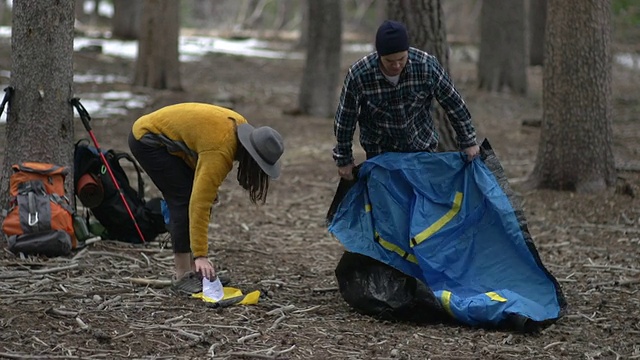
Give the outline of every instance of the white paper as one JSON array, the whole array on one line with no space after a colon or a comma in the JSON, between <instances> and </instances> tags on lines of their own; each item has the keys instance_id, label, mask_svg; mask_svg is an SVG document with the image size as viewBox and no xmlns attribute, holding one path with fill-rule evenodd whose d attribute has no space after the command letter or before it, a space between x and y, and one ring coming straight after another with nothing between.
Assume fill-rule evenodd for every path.
<instances>
[{"instance_id":1,"label":"white paper","mask_svg":"<svg viewBox=\"0 0 640 360\"><path fill-rule=\"evenodd\" d=\"M205 276L202 280L203 290L203 295L208 298L216 302L222 300L224 296L224 291L223 286L220 281L217 275L213 281L208 280Z\"/></svg>"}]
</instances>

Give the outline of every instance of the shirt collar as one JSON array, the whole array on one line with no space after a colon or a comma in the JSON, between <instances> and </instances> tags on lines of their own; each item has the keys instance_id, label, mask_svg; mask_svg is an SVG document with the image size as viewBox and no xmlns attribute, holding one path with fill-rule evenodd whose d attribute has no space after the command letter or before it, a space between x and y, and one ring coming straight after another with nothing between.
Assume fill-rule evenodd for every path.
<instances>
[{"instance_id":1,"label":"shirt collar","mask_svg":"<svg viewBox=\"0 0 640 360\"><path fill-rule=\"evenodd\" d=\"M374 58L375 76L376 80L383 80L388 81L381 69L381 63L380 56L376 54L377 55L375 59ZM412 65L411 67L412 62L410 58L409 58L403 70L400 75L400 79L401 81L403 77L408 76L404 74L407 73L407 74L412 72Z\"/></svg>"}]
</instances>

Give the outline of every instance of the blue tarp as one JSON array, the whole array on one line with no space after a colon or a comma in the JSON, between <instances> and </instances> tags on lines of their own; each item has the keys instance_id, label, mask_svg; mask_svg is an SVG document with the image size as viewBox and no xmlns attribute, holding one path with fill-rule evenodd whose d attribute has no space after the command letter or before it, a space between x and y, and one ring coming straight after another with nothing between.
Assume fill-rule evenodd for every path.
<instances>
[{"instance_id":1,"label":"blue tarp","mask_svg":"<svg viewBox=\"0 0 640 360\"><path fill-rule=\"evenodd\" d=\"M564 302L556 280L543 266L532 243L523 230L512 204L493 174L479 157L467 163L460 153L387 153L368 160L362 164L358 174L358 180L349 190L339 204L329 225L329 231L345 246L346 250L373 258L421 281L430 289L448 314L457 320L472 325L497 325L514 316L537 322L546 322L558 319L561 315Z\"/></svg>"}]
</instances>

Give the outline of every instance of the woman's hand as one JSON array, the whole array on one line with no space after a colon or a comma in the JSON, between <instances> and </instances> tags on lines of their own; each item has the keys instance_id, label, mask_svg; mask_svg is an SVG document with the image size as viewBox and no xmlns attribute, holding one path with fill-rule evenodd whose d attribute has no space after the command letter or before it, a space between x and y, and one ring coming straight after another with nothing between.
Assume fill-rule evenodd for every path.
<instances>
[{"instance_id":1,"label":"woman's hand","mask_svg":"<svg viewBox=\"0 0 640 360\"><path fill-rule=\"evenodd\" d=\"M197 257L195 260L195 271L200 273L203 277L205 277L210 280L214 279L216 274L213 265L209 260L207 257Z\"/></svg>"}]
</instances>

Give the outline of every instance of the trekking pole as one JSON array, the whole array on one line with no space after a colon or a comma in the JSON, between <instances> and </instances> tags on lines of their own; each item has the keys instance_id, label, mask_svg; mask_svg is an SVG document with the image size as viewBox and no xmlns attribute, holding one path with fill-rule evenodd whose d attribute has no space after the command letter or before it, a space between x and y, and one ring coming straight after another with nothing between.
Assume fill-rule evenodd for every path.
<instances>
[{"instance_id":1,"label":"trekking pole","mask_svg":"<svg viewBox=\"0 0 640 360\"><path fill-rule=\"evenodd\" d=\"M81 103L80 104L79 98L72 98L69 102L76 108L83 124L95 146L104 166L105 166L114 185L119 194L122 201L143 243L145 243L145 238L127 202L122 189L116 179L109 164L100 147L89 123L91 119L87 111Z\"/></svg>"},{"instance_id":2,"label":"trekking pole","mask_svg":"<svg viewBox=\"0 0 640 360\"><path fill-rule=\"evenodd\" d=\"M5 93L4 97L0 105L0 115L4 112L5 106L10 100L11 96L13 95L14 89L13 87L9 86L4 89ZM8 119L8 114L7 116L7 121Z\"/></svg>"}]
</instances>

